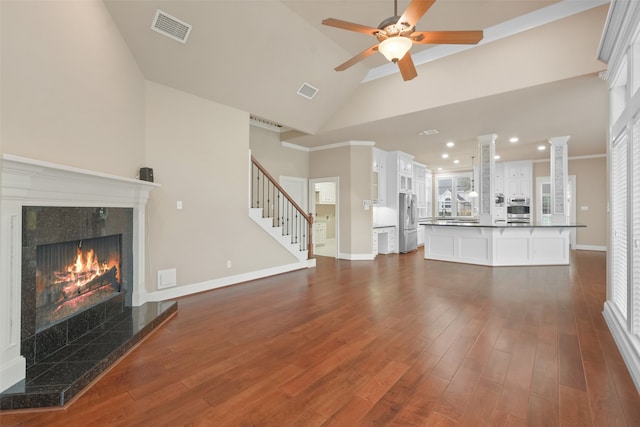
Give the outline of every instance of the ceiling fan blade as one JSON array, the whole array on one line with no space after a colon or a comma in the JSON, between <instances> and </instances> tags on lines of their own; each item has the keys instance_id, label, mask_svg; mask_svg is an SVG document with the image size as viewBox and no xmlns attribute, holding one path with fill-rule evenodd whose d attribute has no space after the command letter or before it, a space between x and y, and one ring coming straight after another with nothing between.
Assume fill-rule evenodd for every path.
<instances>
[{"instance_id":1,"label":"ceiling fan blade","mask_svg":"<svg viewBox=\"0 0 640 427\"><path fill-rule=\"evenodd\" d=\"M411 80L417 76L417 72L410 53L408 51L397 63L401 73L403 80L407 81Z\"/></svg>"},{"instance_id":2,"label":"ceiling fan blade","mask_svg":"<svg viewBox=\"0 0 640 427\"><path fill-rule=\"evenodd\" d=\"M425 31L412 33L409 37L414 43L421 44L476 44L483 39L483 30L471 31Z\"/></svg>"},{"instance_id":3,"label":"ceiling fan blade","mask_svg":"<svg viewBox=\"0 0 640 427\"><path fill-rule=\"evenodd\" d=\"M405 11L400 18L398 22L408 26L406 28L413 28L416 24L426 12L435 2L435 0L412 0Z\"/></svg>"},{"instance_id":4,"label":"ceiling fan blade","mask_svg":"<svg viewBox=\"0 0 640 427\"><path fill-rule=\"evenodd\" d=\"M361 61L365 59L374 53L378 51L378 44L377 44L363 51L349 60L335 68L336 71L343 71Z\"/></svg>"},{"instance_id":5,"label":"ceiling fan blade","mask_svg":"<svg viewBox=\"0 0 640 427\"><path fill-rule=\"evenodd\" d=\"M374 36L381 31L379 29L357 24L350 22L332 18L327 18L322 21L322 24L338 28L361 33Z\"/></svg>"}]
</instances>

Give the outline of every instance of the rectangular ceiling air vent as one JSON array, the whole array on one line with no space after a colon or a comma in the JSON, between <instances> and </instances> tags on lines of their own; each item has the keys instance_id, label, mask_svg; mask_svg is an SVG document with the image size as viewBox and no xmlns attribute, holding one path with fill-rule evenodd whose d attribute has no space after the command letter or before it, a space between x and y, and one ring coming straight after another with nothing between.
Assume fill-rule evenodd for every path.
<instances>
[{"instance_id":1,"label":"rectangular ceiling air vent","mask_svg":"<svg viewBox=\"0 0 640 427\"><path fill-rule=\"evenodd\" d=\"M304 97L308 99L312 99L318 91L318 89L312 86L307 83L303 83L301 87L298 89L297 94Z\"/></svg>"},{"instance_id":2,"label":"rectangular ceiling air vent","mask_svg":"<svg viewBox=\"0 0 640 427\"><path fill-rule=\"evenodd\" d=\"M171 38L184 44L189 36L192 26L158 9L152 23L151 29L161 34Z\"/></svg>"}]
</instances>

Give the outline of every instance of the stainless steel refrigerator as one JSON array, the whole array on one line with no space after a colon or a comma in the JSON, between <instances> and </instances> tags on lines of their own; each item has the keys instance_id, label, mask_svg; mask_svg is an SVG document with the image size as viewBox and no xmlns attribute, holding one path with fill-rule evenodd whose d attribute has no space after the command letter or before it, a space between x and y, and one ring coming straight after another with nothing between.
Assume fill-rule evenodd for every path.
<instances>
[{"instance_id":1,"label":"stainless steel refrigerator","mask_svg":"<svg viewBox=\"0 0 640 427\"><path fill-rule=\"evenodd\" d=\"M406 253L417 250L417 218L416 195L410 194L400 193L399 202L399 253Z\"/></svg>"}]
</instances>

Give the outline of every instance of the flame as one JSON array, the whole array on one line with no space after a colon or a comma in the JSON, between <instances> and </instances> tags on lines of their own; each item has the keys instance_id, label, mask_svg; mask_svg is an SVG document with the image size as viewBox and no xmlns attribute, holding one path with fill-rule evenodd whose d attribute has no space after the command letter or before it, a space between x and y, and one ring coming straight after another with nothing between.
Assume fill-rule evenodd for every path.
<instances>
[{"instance_id":1,"label":"flame","mask_svg":"<svg viewBox=\"0 0 640 427\"><path fill-rule=\"evenodd\" d=\"M55 275L59 280L55 283L68 282L73 282L73 286L79 288L85 285L95 278L103 274L113 267L116 266L116 277L119 282L120 276L119 266L117 259L112 259L107 262L100 262L98 257L92 248L85 253L79 244L76 256L75 261L66 267L63 272L56 272Z\"/></svg>"}]
</instances>

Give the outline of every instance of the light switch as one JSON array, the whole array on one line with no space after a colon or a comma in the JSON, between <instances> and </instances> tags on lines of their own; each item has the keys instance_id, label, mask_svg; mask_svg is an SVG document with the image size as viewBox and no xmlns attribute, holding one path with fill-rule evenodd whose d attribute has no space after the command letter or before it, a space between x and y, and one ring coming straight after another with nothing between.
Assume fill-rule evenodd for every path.
<instances>
[{"instance_id":1,"label":"light switch","mask_svg":"<svg viewBox=\"0 0 640 427\"><path fill-rule=\"evenodd\" d=\"M177 209L181 209L183 208L182 201L177 201Z\"/></svg>"},{"instance_id":2,"label":"light switch","mask_svg":"<svg viewBox=\"0 0 640 427\"><path fill-rule=\"evenodd\" d=\"M589 206L581 206L580 209L582 211L587 211L589 210Z\"/></svg>"}]
</instances>

